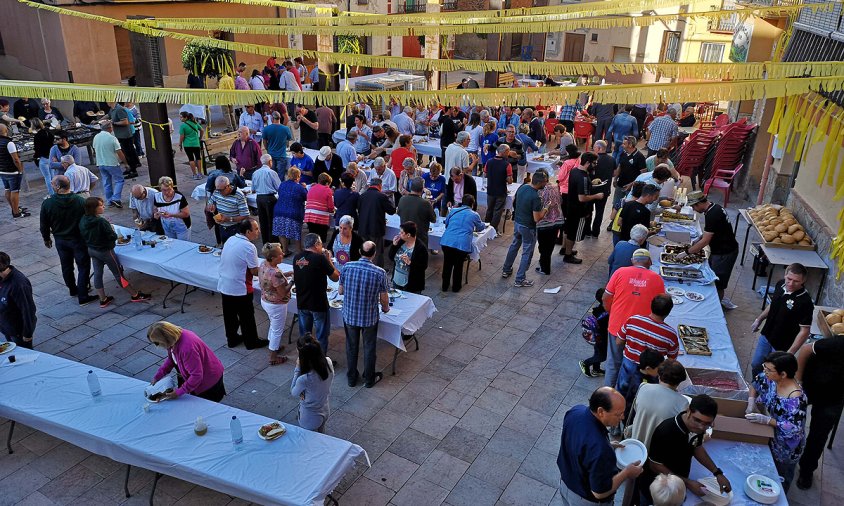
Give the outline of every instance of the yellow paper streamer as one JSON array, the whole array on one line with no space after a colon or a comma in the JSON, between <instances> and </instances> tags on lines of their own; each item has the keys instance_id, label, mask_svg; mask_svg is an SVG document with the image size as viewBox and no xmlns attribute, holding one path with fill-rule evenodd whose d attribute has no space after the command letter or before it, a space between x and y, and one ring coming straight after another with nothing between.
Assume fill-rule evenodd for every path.
<instances>
[{"instance_id":1,"label":"yellow paper streamer","mask_svg":"<svg viewBox=\"0 0 844 506\"><path fill-rule=\"evenodd\" d=\"M302 2L291 2L279 0L210 0L215 2L244 4L258 6L264 6L284 8L303 11L312 11L324 14L330 14L336 11L336 7L320 7L314 4Z\"/></svg>"},{"instance_id":2,"label":"yellow paper streamer","mask_svg":"<svg viewBox=\"0 0 844 506\"><path fill-rule=\"evenodd\" d=\"M151 122L141 119L141 123L148 125L149 130L149 134L151 142L151 148L156 151L156 145L155 138L153 130L153 127L157 127L161 129L161 130L165 132L169 129L170 123L155 123Z\"/></svg>"}]
</instances>

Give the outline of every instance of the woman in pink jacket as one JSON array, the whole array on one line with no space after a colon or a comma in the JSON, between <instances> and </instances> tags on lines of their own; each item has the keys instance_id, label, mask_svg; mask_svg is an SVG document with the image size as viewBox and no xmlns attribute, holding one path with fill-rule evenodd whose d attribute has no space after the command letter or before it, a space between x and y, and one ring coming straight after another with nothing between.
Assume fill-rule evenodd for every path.
<instances>
[{"instance_id":1,"label":"woman in pink jacket","mask_svg":"<svg viewBox=\"0 0 844 506\"><path fill-rule=\"evenodd\" d=\"M160 321L151 325L148 330L148 340L153 344L167 350L167 357L153 378L152 383L156 383L175 368L177 373L177 388L165 395L166 399L174 399L184 394L190 394L218 403L226 394L223 379L223 365L210 348L194 333L166 321Z\"/></svg>"},{"instance_id":2,"label":"woman in pink jacket","mask_svg":"<svg viewBox=\"0 0 844 506\"><path fill-rule=\"evenodd\" d=\"M328 244L327 239L328 230L335 210L334 206L333 191L330 187L333 178L326 173L321 173L318 177L316 184L312 184L308 191L305 209L304 222L307 223L309 232L318 234L324 244Z\"/></svg>"}]
</instances>

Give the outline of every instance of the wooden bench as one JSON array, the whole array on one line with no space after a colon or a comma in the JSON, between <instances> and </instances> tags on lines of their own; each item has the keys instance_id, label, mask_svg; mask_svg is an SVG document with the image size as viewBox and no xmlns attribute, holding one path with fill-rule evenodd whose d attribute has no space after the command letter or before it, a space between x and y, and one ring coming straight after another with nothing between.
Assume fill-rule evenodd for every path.
<instances>
[{"instance_id":1,"label":"wooden bench","mask_svg":"<svg viewBox=\"0 0 844 506\"><path fill-rule=\"evenodd\" d=\"M234 132L224 133L217 137L212 137L202 140L202 145L207 166L214 167L214 160L217 155L223 154L228 156L231 146L238 137L239 133L236 131Z\"/></svg>"}]
</instances>

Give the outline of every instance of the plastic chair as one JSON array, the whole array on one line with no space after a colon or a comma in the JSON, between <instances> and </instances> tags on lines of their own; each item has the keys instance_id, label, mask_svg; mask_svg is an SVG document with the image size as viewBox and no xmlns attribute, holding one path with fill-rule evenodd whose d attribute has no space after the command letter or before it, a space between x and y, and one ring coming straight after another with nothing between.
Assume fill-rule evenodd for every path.
<instances>
[{"instance_id":1,"label":"plastic chair","mask_svg":"<svg viewBox=\"0 0 844 506\"><path fill-rule=\"evenodd\" d=\"M713 188L720 190L724 193L724 207L726 208L728 205L729 196L732 182L737 174L742 170L744 164L739 164L733 169L718 169L704 185L704 194L708 196L709 192Z\"/></svg>"}]
</instances>

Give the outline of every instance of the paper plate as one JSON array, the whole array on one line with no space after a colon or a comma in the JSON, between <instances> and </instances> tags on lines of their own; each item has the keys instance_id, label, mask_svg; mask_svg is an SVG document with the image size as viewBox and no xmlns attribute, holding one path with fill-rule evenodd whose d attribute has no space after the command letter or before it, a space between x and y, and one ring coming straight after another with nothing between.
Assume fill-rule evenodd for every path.
<instances>
[{"instance_id":1,"label":"paper plate","mask_svg":"<svg viewBox=\"0 0 844 506\"><path fill-rule=\"evenodd\" d=\"M757 502L764 504L772 504L777 501L781 492L781 487L779 479L773 479L763 475L757 474L752 474L747 477L744 486L744 490L748 497Z\"/></svg>"},{"instance_id":2,"label":"paper plate","mask_svg":"<svg viewBox=\"0 0 844 506\"><path fill-rule=\"evenodd\" d=\"M11 341L7 341L7 342L0 343L0 354L4 354L10 352L16 348L17 347L16 343Z\"/></svg>"},{"instance_id":3,"label":"paper plate","mask_svg":"<svg viewBox=\"0 0 844 506\"><path fill-rule=\"evenodd\" d=\"M672 298L672 302L676 305L682 304L684 303L684 299L681 296L673 295L670 297Z\"/></svg>"},{"instance_id":4,"label":"paper plate","mask_svg":"<svg viewBox=\"0 0 844 506\"><path fill-rule=\"evenodd\" d=\"M615 453L618 467L623 468L637 461L640 461L639 468L643 465L647 459L647 449L643 443L633 438L621 441L620 444L624 446L623 448L616 448Z\"/></svg>"},{"instance_id":5,"label":"paper plate","mask_svg":"<svg viewBox=\"0 0 844 506\"><path fill-rule=\"evenodd\" d=\"M705 488L703 499L714 506L727 506L731 501L733 497L733 492L721 493L719 484L714 476L709 476L711 477L702 478L696 481L702 484Z\"/></svg>"}]
</instances>

